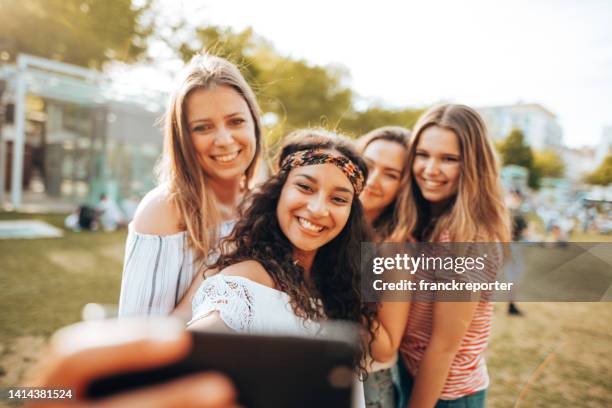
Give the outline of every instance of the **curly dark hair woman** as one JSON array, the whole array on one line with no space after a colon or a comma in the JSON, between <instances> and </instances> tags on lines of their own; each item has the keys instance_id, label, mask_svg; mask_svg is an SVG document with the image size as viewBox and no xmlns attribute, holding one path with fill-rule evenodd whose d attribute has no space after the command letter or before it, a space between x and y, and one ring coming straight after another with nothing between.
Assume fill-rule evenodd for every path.
<instances>
[{"instance_id":1,"label":"curly dark hair woman","mask_svg":"<svg viewBox=\"0 0 612 408\"><path fill-rule=\"evenodd\" d=\"M366 164L354 149L349 139L324 130L307 129L294 132L286 140L277 157L278 172L253 192L240 209L240 217L232 233L223 242L224 252L211 268L219 271L245 261L255 261L260 264L274 282L275 289L286 293L295 315L305 320L338 319L365 325L365 329L373 336L376 322L376 306L361 302L360 271L361 242L368 241L368 228L358 196L363 188L368 172ZM325 190L325 184L335 176L346 185ZM314 174L308 174L316 167L325 169L316 180ZM323 168L317 164L334 164Z\"/></svg>"}]
</instances>

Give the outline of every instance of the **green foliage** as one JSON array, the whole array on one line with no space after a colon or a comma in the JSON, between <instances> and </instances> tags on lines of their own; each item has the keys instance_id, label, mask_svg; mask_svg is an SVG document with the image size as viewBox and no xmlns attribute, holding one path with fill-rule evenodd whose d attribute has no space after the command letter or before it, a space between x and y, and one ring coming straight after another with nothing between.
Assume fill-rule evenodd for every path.
<instances>
[{"instance_id":1,"label":"green foliage","mask_svg":"<svg viewBox=\"0 0 612 408\"><path fill-rule=\"evenodd\" d=\"M533 154L531 148L526 144L523 132L519 129L513 129L506 139L499 144L499 149L504 165L509 165L511 164L521 166L530 169L533 165Z\"/></svg>"},{"instance_id":2,"label":"green foliage","mask_svg":"<svg viewBox=\"0 0 612 408\"><path fill-rule=\"evenodd\" d=\"M389 109L374 107L360 112L353 107L354 93L348 85L349 73L345 68L334 66L320 66L279 54L268 41L254 33L250 27L241 31L211 25L195 26L186 15L169 17L164 15L155 0L141 0L142 6L134 6L131 0L27 0L20 1L0 0L0 39L7 38L13 42L11 56L14 60L16 51L84 66L100 68L104 62L112 59L131 61L145 54L148 39L165 44L179 57L186 61L203 50L229 59L238 65L258 96L263 111L275 119L267 123L267 144L273 149L287 132L302 127L325 127L358 136L380 126L393 125L412 127L422 111L413 109Z\"/></svg>"},{"instance_id":3,"label":"green foliage","mask_svg":"<svg viewBox=\"0 0 612 408\"><path fill-rule=\"evenodd\" d=\"M538 189L541 176L541 170L534 165L534 159L532 151L529 145L526 144L523 132L519 129L513 129L505 140L497 144L497 147L502 159L503 165L516 165L524 167L529 171L528 182L529 187L536 189Z\"/></svg>"},{"instance_id":4,"label":"green foliage","mask_svg":"<svg viewBox=\"0 0 612 408\"><path fill-rule=\"evenodd\" d=\"M296 128L308 126L321 126L334 128L344 115L352 111L352 91L342 85L344 73L340 70L317 66L313 66L302 60L292 60L288 58L278 56L269 62L271 68L264 70L257 84L261 89L262 109L275 113L292 128Z\"/></svg>"},{"instance_id":5,"label":"green foliage","mask_svg":"<svg viewBox=\"0 0 612 408\"><path fill-rule=\"evenodd\" d=\"M296 60L277 54L269 43L257 35L249 28L237 33L230 29L211 26L196 30L197 41L180 44L177 51L186 62L201 49L231 60L241 67L242 72L255 89L259 97L262 108L265 112L272 112L276 114L279 122L284 124L288 129L306 126L332 126L352 107L352 90L342 85L346 72L332 67L313 66L302 60Z\"/></svg>"},{"instance_id":6,"label":"green foliage","mask_svg":"<svg viewBox=\"0 0 612 408\"><path fill-rule=\"evenodd\" d=\"M397 125L412 128L422 110L404 109L391 110L380 107L374 107L362 112L356 111L353 106L354 93L347 85L349 74L344 68L333 66L317 66L279 54L268 41L258 36L249 28L239 32L226 28L210 26L195 30L195 41L184 42L179 44L173 43L173 39L167 39L167 44L176 49L183 60L187 61L195 54L203 50L228 58L238 65L257 93L260 105L264 112L274 114L277 122L268 130L267 143L272 152L285 134L299 127L326 127L357 136L380 126Z\"/></svg>"},{"instance_id":7,"label":"green foliage","mask_svg":"<svg viewBox=\"0 0 612 408\"><path fill-rule=\"evenodd\" d=\"M542 176L542 175L539 168L535 167L534 167L530 169L529 168L529 173L527 183L529 187L534 189L537 190L540 188L540 183Z\"/></svg>"},{"instance_id":8,"label":"green foliage","mask_svg":"<svg viewBox=\"0 0 612 408\"><path fill-rule=\"evenodd\" d=\"M179 55L185 62L189 61L193 56L204 50L218 56L223 57L232 61L240 67L245 78L251 83L257 80L261 74L260 70L254 56L259 50L268 46L263 38L256 35L250 27L236 34L231 28L224 28L216 26L209 26L202 28L195 29L195 41L177 43L173 45L170 38L165 40L171 48L176 48Z\"/></svg>"},{"instance_id":9,"label":"green foliage","mask_svg":"<svg viewBox=\"0 0 612 408\"><path fill-rule=\"evenodd\" d=\"M565 164L559 155L553 150L534 151L534 168L536 168L541 177L546 177L559 178L563 176L565 171Z\"/></svg>"},{"instance_id":10,"label":"green foliage","mask_svg":"<svg viewBox=\"0 0 612 408\"><path fill-rule=\"evenodd\" d=\"M379 107L373 107L361 112L353 112L352 115L341 122L340 127L346 132L357 136L362 135L376 128L384 126L390 126L394 125L412 129L420 115L425 111L422 109L404 109L392 110Z\"/></svg>"},{"instance_id":11,"label":"green foliage","mask_svg":"<svg viewBox=\"0 0 612 408\"><path fill-rule=\"evenodd\" d=\"M605 158L601 165L593 172L588 175L585 179L586 183L606 186L612 183L612 153L609 153Z\"/></svg>"},{"instance_id":12,"label":"green foliage","mask_svg":"<svg viewBox=\"0 0 612 408\"><path fill-rule=\"evenodd\" d=\"M14 61L17 53L25 53L87 67L100 68L104 62L112 59L131 61L140 56L146 51L146 39L151 33L151 28L140 24L141 16L149 9L150 1L146 1L142 7L133 7L131 0L0 0L0 37L4 50L9 52L9 60Z\"/></svg>"}]
</instances>

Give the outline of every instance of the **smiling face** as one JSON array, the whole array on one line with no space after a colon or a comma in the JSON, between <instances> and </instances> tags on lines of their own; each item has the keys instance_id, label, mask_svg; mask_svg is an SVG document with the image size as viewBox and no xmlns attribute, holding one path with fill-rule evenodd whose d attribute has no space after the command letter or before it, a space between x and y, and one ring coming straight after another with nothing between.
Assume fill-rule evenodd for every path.
<instances>
[{"instance_id":1,"label":"smiling face","mask_svg":"<svg viewBox=\"0 0 612 408\"><path fill-rule=\"evenodd\" d=\"M366 186L360 196L360 200L366 213L377 213L378 215L389 205L394 201L399 190L402 173L405 166L406 154L405 148L397 142L381 139L377 139L368 144L363 153L363 156L368 166L369 173Z\"/></svg>"},{"instance_id":2,"label":"smiling face","mask_svg":"<svg viewBox=\"0 0 612 408\"><path fill-rule=\"evenodd\" d=\"M247 104L243 97L231 87L225 86L214 86L208 89L200 88L193 91L186 100L186 113L189 132L201 166L207 176L216 181L231 180L242 177L255 156L256 146L255 125Z\"/></svg>"},{"instance_id":3,"label":"smiling face","mask_svg":"<svg viewBox=\"0 0 612 408\"><path fill-rule=\"evenodd\" d=\"M461 159L460 148L457 136L453 131L436 126L430 126L422 132L417 143L414 161L412 166L413 176L424 198L432 204L443 204L456 195L458 190L461 167Z\"/></svg>"},{"instance_id":4,"label":"smiling face","mask_svg":"<svg viewBox=\"0 0 612 408\"><path fill-rule=\"evenodd\" d=\"M336 166L332 164L320 164L297 167L291 170L281 192L277 206L276 213L280 228L292 244L295 250L302 253L311 253L334 239L342 230L346 224L350 214L354 191L352 185L344 173Z\"/></svg>"}]
</instances>

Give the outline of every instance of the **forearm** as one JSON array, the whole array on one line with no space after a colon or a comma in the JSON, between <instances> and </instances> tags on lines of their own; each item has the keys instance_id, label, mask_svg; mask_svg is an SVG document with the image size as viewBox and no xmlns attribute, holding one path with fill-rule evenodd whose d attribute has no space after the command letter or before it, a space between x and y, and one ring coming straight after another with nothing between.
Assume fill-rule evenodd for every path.
<instances>
[{"instance_id":1,"label":"forearm","mask_svg":"<svg viewBox=\"0 0 612 408\"><path fill-rule=\"evenodd\" d=\"M406 302L382 302L379 310L378 317L380 324L375 333L374 339L371 350L372 357L376 360L384 363L394 357L398 350L402 340L408 318L410 303Z\"/></svg>"},{"instance_id":2,"label":"forearm","mask_svg":"<svg viewBox=\"0 0 612 408\"><path fill-rule=\"evenodd\" d=\"M451 365L456 353L454 350L442 350L436 347L429 346L426 350L424 354L415 379L410 401L409 402L409 408L433 408L440 397L448 375Z\"/></svg>"},{"instance_id":3,"label":"forearm","mask_svg":"<svg viewBox=\"0 0 612 408\"><path fill-rule=\"evenodd\" d=\"M220 314L217 310L208 315L198 319L192 322L187 328L188 330L201 331L208 331L221 332L234 333L235 331L225 324L225 323L221 318Z\"/></svg>"},{"instance_id":4,"label":"forearm","mask_svg":"<svg viewBox=\"0 0 612 408\"><path fill-rule=\"evenodd\" d=\"M191 299L186 296L183 299L175 308L171 313L171 316L175 317L186 323L191 320L192 314Z\"/></svg>"},{"instance_id":5,"label":"forearm","mask_svg":"<svg viewBox=\"0 0 612 408\"><path fill-rule=\"evenodd\" d=\"M181 300L177 305L174 310L171 314L175 317L179 318L187 323L192 317L192 300L203 281L201 274L196 274L189 289L187 291Z\"/></svg>"},{"instance_id":6,"label":"forearm","mask_svg":"<svg viewBox=\"0 0 612 408\"><path fill-rule=\"evenodd\" d=\"M374 340L371 345L371 355L373 359L380 362L384 362L390 360L397 352L397 348L395 348L392 340L387 330L381 324L376 331L375 334Z\"/></svg>"}]
</instances>

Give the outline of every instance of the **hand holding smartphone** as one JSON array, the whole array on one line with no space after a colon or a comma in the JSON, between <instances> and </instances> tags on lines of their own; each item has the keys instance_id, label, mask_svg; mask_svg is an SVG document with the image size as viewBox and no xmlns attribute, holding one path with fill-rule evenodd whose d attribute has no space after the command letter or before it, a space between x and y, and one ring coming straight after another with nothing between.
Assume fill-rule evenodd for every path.
<instances>
[{"instance_id":1,"label":"hand holding smartphone","mask_svg":"<svg viewBox=\"0 0 612 408\"><path fill-rule=\"evenodd\" d=\"M357 344L343 336L309 338L292 336L251 335L232 333L216 333L192 331L192 347L187 356L174 363L151 369L136 370L98 378L92 381L86 389L86 398L97 399L144 387L154 386L192 374L212 371L224 374L233 382L237 390L239 403L247 407L257 408L294 407L350 407L352 403L352 392L355 380L354 364L359 352Z\"/></svg>"}]
</instances>

